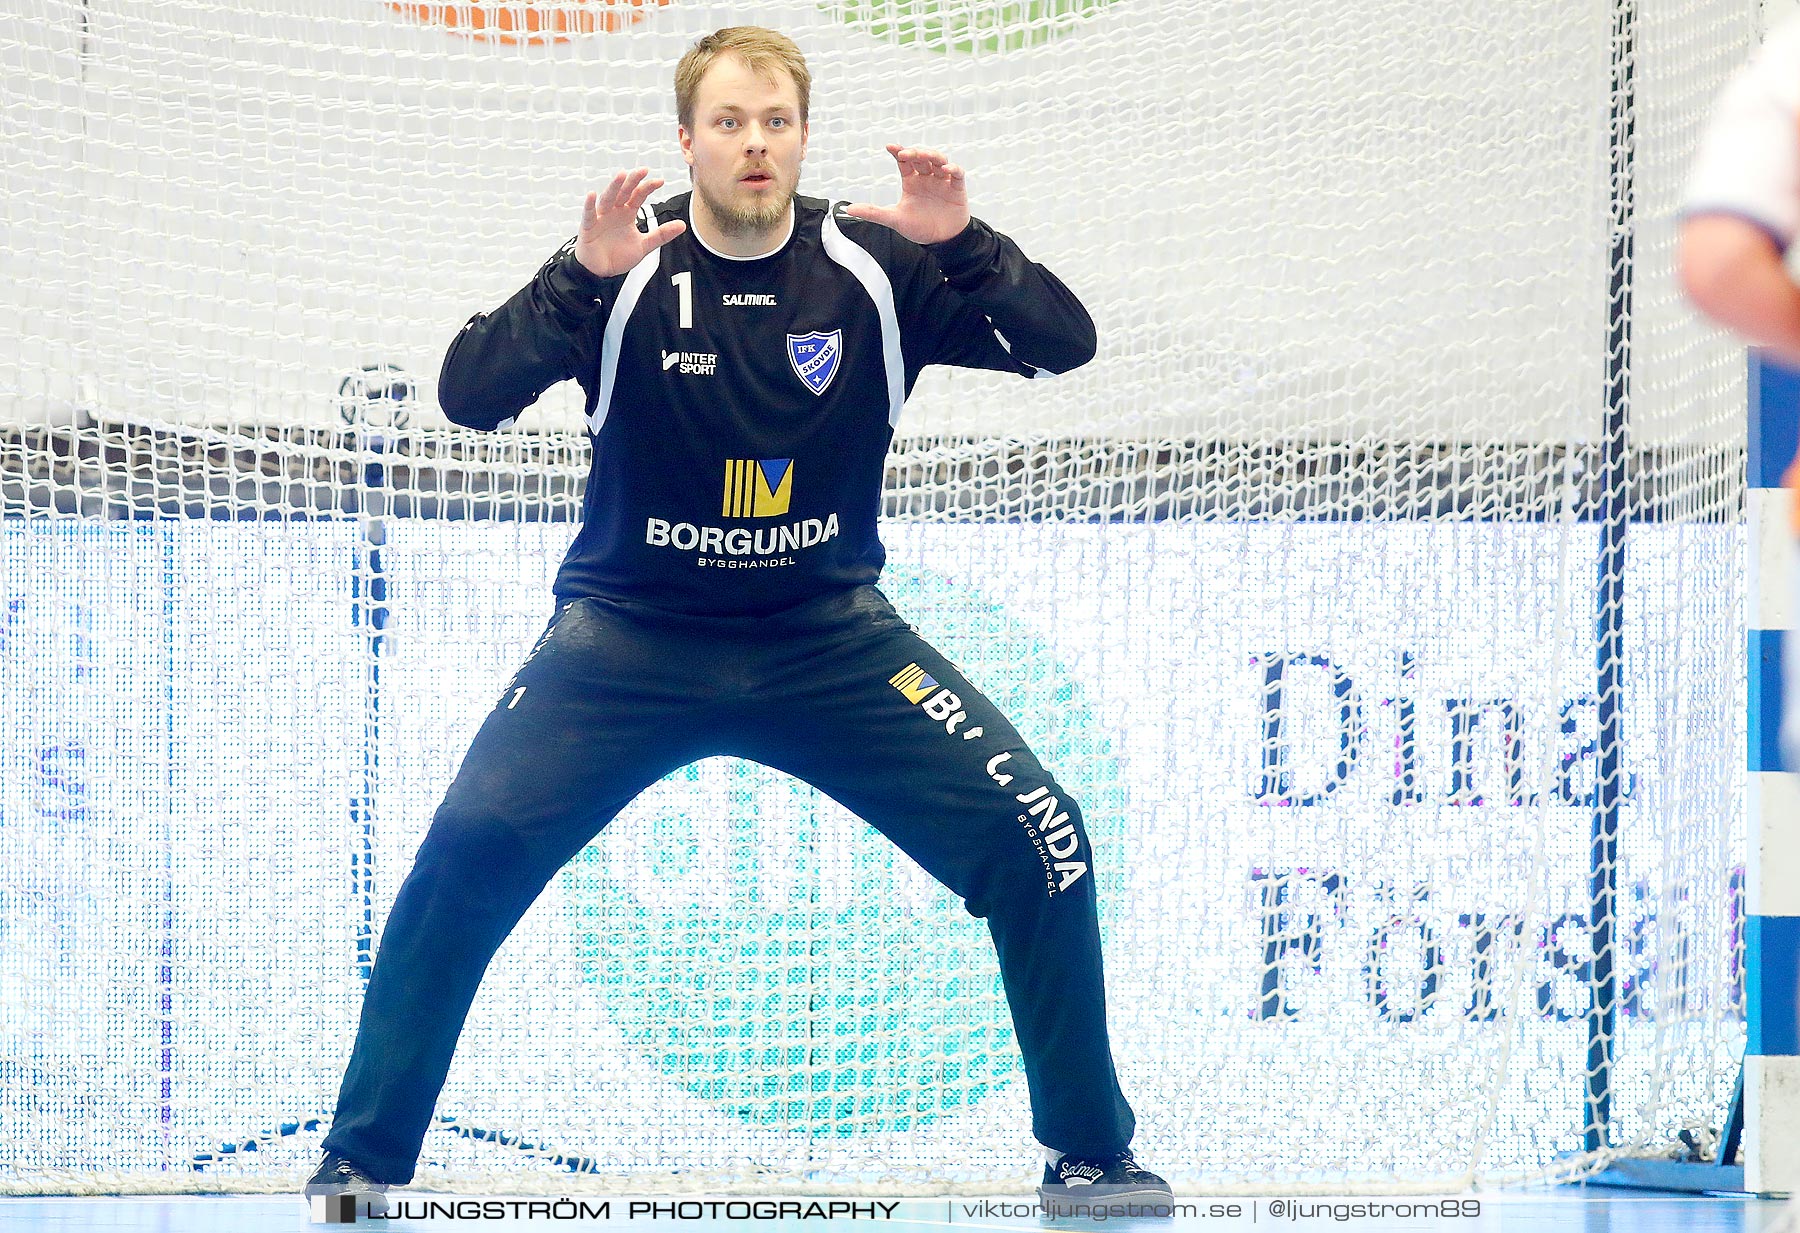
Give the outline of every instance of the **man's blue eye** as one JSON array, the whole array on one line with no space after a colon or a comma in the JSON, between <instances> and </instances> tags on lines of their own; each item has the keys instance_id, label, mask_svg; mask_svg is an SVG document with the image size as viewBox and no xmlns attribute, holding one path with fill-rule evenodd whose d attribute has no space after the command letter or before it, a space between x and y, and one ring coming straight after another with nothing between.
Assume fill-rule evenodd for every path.
<instances>
[{"instance_id":1,"label":"man's blue eye","mask_svg":"<svg viewBox=\"0 0 1800 1233\"><path fill-rule=\"evenodd\" d=\"M728 128L735 127L736 123L734 119L728 117L720 120L720 126Z\"/></svg>"}]
</instances>

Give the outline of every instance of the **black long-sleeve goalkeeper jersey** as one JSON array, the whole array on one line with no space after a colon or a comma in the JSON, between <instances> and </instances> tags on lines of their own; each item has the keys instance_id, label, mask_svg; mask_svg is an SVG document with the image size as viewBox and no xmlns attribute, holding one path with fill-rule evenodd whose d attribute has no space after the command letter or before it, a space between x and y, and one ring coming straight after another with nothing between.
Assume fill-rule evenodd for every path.
<instances>
[{"instance_id":1,"label":"black long-sleeve goalkeeper jersey","mask_svg":"<svg viewBox=\"0 0 1800 1233\"><path fill-rule=\"evenodd\" d=\"M506 428L552 384L571 377L581 383L594 448L581 525L555 580L557 599L604 596L690 613L764 615L823 593L875 581L886 558L876 530L885 458L905 400L923 367L934 362L1044 377L1083 365L1095 352L1095 329L1083 306L1059 280L979 219L950 241L925 247L813 198L796 197L789 238L769 255L741 260L714 252L698 240L685 193L641 211L641 229L679 218L689 229L620 276L599 279L575 261L571 239L501 309L472 317L451 345L439 380L439 400L452 422L480 429Z\"/></svg>"}]
</instances>

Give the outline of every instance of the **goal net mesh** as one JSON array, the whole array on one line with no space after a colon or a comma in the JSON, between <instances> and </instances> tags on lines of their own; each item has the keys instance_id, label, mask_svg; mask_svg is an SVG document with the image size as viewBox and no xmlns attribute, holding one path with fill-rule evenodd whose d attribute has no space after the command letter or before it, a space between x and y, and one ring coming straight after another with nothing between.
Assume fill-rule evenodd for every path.
<instances>
[{"instance_id":1,"label":"goal net mesh","mask_svg":"<svg viewBox=\"0 0 1800 1233\"><path fill-rule=\"evenodd\" d=\"M573 387L554 388L507 433L454 429L436 407L434 373L462 321L505 300L572 231L583 194L616 170L646 164L681 192L671 69L699 34L749 19L793 34L816 76L803 192L884 203L896 195L885 141L937 144L968 167L974 209L1066 280L1099 322L1100 357L1054 382L937 370L921 381L895 439L886 493L887 593L1004 710L1083 805L1097 852L1112 1038L1145 1160L1184 1189L1432 1189L1576 1173L1720 1122L1743 1047L1744 620L1743 354L1689 317L1669 271L1681 179L1709 99L1758 34L1746 0L1515 0L1507 5L1143 0L822 0L818 3L16 0L0 18L0 917L0 1192L278 1189L298 1183L328 1126L382 921L469 739L550 613L549 576L574 532L588 451ZM866 827L801 782L721 758L659 782L556 876L487 972L423 1150L420 1187L556 1192L586 1187L1004 1192L1035 1169L1023 1072L984 924Z\"/></svg>"}]
</instances>

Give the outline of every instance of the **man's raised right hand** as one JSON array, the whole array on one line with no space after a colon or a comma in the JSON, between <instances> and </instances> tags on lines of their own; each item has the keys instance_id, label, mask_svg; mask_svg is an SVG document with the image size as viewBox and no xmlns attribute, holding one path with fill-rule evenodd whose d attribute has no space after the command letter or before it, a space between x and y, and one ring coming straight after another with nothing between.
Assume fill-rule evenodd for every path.
<instances>
[{"instance_id":1,"label":"man's raised right hand","mask_svg":"<svg viewBox=\"0 0 1800 1233\"><path fill-rule=\"evenodd\" d=\"M590 272L602 278L624 274L649 253L686 231L686 224L678 220L663 223L647 234L637 229L636 215L648 197L666 181L648 178L648 168L640 168L628 173L616 174L604 193L589 192L583 206L580 229L574 250L575 258Z\"/></svg>"}]
</instances>

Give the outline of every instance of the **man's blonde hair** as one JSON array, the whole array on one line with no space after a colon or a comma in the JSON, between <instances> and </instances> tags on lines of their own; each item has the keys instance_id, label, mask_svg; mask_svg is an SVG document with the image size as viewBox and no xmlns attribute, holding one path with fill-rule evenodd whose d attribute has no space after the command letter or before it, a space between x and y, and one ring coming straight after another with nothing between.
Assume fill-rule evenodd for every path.
<instances>
[{"instance_id":1,"label":"man's blonde hair","mask_svg":"<svg viewBox=\"0 0 1800 1233\"><path fill-rule=\"evenodd\" d=\"M699 39L682 57L675 71L675 94L679 124L692 131L694 101L700 82L711 65L722 55L736 55L754 74L774 78L778 69L785 72L796 85L801 123L806 123L809 103L810 76L804 57L795 43L785 35L773 30L751 26L734 26L720 29Z\"/></svg>"}]
</instances>

